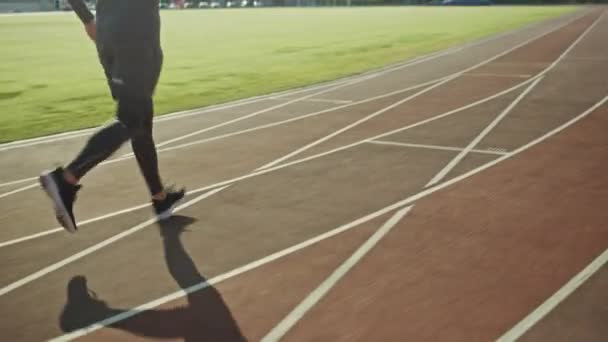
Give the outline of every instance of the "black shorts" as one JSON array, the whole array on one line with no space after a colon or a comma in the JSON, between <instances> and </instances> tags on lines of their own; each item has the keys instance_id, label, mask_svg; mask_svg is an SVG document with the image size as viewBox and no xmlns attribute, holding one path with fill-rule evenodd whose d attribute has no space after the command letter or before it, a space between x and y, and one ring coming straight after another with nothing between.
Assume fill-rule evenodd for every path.
<instances>
[{"instance_id":1,"label":"black shorts","mask_svg":"<svg viewBox=\"0 0 608 342\"><path fill-rule=\"evenodd\" d=\"M157 44L149 44L144 41L137 41L122 40L118 41L97 41L97 47L98 55L111 91L112 97L116 100L122 97L151 99L152 98L160 76L163 62L163 53L161 47Z\"/></svg>"}]
</instances>

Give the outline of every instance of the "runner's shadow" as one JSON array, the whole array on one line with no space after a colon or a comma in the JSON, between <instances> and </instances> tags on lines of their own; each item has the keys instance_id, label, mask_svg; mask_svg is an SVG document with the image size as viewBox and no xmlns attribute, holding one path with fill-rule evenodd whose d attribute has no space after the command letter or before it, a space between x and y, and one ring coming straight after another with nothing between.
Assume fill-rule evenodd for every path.
<instances>
[{"instance_id":1,"label":"runner's shadow","mask_svg":"<svg viewBox=\"0 0 608 342\"><path fill-rule=\"evenodd\" d=\"M109 328L122 330L140 336L159 338L182 338L186 341L227 341L246 341L232 315L219 293L214 287L210 286L204 289L187 294L187 305L178 307L163 309L153 309L140 311L131 318L112 324ZM86 277L82 276L75 276L68 284L68 299L60 318L60 326L63 332L70 332L118 315L126 315L130 310L111 308L104 301L97 299L96 294L88 289ZM207 280L197 270L193 261L185 250L180 238L188 225L192 224L195 220L181 216L176 216L159 224L164 248L166 264L170 273L180 287L185 290L194 286L199 286Z\"/></svg>"}]
</instances>

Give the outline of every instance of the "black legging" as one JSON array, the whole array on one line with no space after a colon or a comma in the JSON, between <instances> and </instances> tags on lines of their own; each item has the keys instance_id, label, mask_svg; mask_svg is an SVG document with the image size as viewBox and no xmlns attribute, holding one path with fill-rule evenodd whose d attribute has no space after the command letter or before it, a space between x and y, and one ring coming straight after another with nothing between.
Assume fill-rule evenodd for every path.
<instances>
[{"instance_id":1,"label":"black legging","mask_svg":"<svg viewBox=\"0 0 608 342\"><path fill-rule=\"evenodd\" d=\"M159 175L157 154L152 133L153 111L153 98L139 98L128 95L122 95L117 98L118 105L117 116L118 120L104 127L93 135L74 161L67 166L68 170L79 179L101 162L109 157L124 144L127 140L131 139L131 145L141 171L146 181L151 195L159 194L163 188Z\"/></svg>"}]
</instances>

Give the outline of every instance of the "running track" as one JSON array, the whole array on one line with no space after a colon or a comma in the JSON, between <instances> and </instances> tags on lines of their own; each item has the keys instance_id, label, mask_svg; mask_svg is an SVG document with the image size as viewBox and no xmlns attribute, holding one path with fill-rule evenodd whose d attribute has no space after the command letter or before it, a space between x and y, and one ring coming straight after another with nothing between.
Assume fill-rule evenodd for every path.
<instances>
[{"instance_id":1,"label":"running track","mask_svg":"<svg viewBox=\"0 0 608 342\"><path fill-rule=\"evenodd\" d=\"M608 211L608 161L608 43L608 16L604 7L585 7L576 13L370 73L315 86L159 118L155 127L162 172L166 180L186 185L190 193L174 218L161 225L152 220L144 185L128 145L87 177L75 209L82 229L73 236L57 228L49 202L34 181L41 170L67 161L87 139L90 130L0 145L0 261L0 331L5 341L82 340L301 341L600 341L608 335L608 267Z\"/></svg>"}]
</instances>

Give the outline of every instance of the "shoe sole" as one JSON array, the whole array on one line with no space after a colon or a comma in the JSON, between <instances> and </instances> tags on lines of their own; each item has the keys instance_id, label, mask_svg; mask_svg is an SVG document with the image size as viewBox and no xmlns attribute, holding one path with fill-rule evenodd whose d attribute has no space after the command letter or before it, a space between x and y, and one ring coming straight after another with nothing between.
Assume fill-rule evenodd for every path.
<instances>
[{"instance_id":1,"label":"shoe sole","mask_svg":"<svg viewBox=\"0 0 608 342\"><path fill-rule=\"evenodd\" d=\"M47 174L48 175L41 175L39 178L40 183L47 194L54 204L55 214L57 219L64 229L71 233L75 233L77 230L71 219L69 214L61 197L59 193L59 189L55 181L52 176Z\"/></svg>"},{"instance_id":2,"label":"shoe sole","mask_svg":"<svg viewBox=\"0 0 608 342\"><path fill-rule=\"evenodd\" d=\"M161 213L157 215L158 220L160 221L168 219L172 216L173 212L178 205L183 201L184 197L182 197L182 198L178 200L168 209Z\"/></svg>"}]
</instances>

